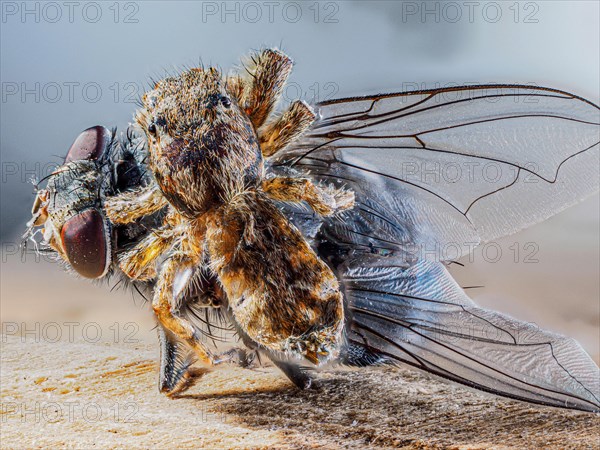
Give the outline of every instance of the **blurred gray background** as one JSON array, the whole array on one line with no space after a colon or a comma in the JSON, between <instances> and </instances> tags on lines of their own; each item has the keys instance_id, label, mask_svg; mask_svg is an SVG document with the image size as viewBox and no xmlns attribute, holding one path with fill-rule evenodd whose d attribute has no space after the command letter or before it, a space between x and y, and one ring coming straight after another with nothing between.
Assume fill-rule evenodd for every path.
<instances>
[{"instance_id":1,"label":"blurred gray background","mask_svg":"<svg viewBox=\"0 0 600 450\"><path fill-rule=\"evenodd\" d=\"M2 88L0 140L2 170L0 231L3 244L2 316L18 317L28 300L21 297L28 270L54 274L66 290L89 285L61 274L52 265L23 265L14 245L27 222L33 197L30 178L46 176L59 162L78 132L95 124L125 128L135 109L134 101L145 90L150 76L157 78L184 65L192 66L200 62L229 68L251 49L277 45L297 61L286 95L287 99L326 100L333 97L469 83L511 82L550 86L576 93L598 103L600 92L600 14L598 1L468 2L345 2L341 1L305 2L178 2L156 1L110 2L1 2L1 76ZM598 359L598 195L534 228L501 241L503 248L535 242L539 248L537 264L526 264L509 256L494 264L477 259L454 272L463 285L485 285L484 289L469 291L478 302L576 337ZM34 309L37 297L48 293L27 290Z\"/></svg>"}]
</instances>

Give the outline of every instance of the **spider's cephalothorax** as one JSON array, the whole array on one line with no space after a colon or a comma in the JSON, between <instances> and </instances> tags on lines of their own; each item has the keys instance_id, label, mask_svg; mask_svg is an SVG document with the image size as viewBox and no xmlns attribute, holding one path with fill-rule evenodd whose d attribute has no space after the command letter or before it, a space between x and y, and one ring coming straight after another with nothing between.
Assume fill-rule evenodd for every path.
<instances>
[{"instance_id":1,"label":"spider's cephalothorax","mask_svg":"<svg viewBox=\"0 0 600 450\"><path fill-rule=\"evenodd\" d=\"M305 238L275 206L275 201L305 202L320 215L327 216L352 206L355 198L351 192L313 184L308 178L266 177L263 160L286 147L306 131L314 119L314 112L303 102L295 101L282 114L272 114L292 65L290 58L276 50L266 50L254 56L248 80L236 75L223 78L216 69L191 69L178 76L164 79L143 97L143 106L135 118L146 135L155 184L108 199L105 206L108 217L115 223L127 223L167 207L163 226L150 234L135 247L120 256L120 267L133 279L157 278L153 306L158 319L166 329L190 345L203 363L209 366L218 362L201 342L193 327L179 312L179 298L194 272L204 266L209 268L221 285L231 318L247 343L264 350L280 362L280 367L289 370L290 360L303 357L316 365L336 355L342 336L344 317L343 303L337 280L330 269L315 253Z\"/></svg>"},{"instance_id":2,"label":"spider's cephalothorax","mask_svg":"<svg viewBox=\"0 0 600 450\"><path fill-rule=\"evenodd\" d=\"M234 195L247 189L256 189L261 181L263 169L262 156L256 133L250 120L227 89L226 82L215 69L192 69L177 77L167 78L157 83L154 89L143 96L144 109L138 112L137 121L148 137L150 164L162 193L179 212L190 218L195 218L229 199Z\"/></svg>"}]
</instances>

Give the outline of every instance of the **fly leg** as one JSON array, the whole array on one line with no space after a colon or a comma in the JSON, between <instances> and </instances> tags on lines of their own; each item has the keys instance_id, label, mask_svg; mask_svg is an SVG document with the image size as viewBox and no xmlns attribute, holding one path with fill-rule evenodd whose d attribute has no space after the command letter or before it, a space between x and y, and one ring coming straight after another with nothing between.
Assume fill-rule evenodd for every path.
<instances>
[{"instance_id":1,"label":"fly leg","mask_svg":"<svg viewBox=\"0 0 600 450\"><path fill-rule=\"evenodd\" d=\"M303 389L308 389L314 386L314 381L307 371L298 366L294 364L278 360L271 356L271 361L287 376L289 380L293 382L298 388Z\"/></svg>"},{"instance_id":2,"label":"fly leg","mask_svg":"<svg viewBox=\"0 0 600 450\"><path fill-rule=\"evenodd\" d=\"M166 329L159 323L157 327L159 336L160 350L160 360L159 391L171 396L182 393L194 385L210 369L199 367L192 367L196 360L195 352L190 350L189 346L178 339L170 331ZM250 368L254 361L254 353L241 348L236 347L214 356L214 364L230 363L243 368Z\"/></svg>"},{"instance_id":3,"label":"fly leg","mask_svg":"<svg viewBox=\"0 0 600 450\"><path fill-rule=\"evenodd\" d=\"M159 324L157 327L159 337L160 349L160 360L159 391L171 396L182 392L194 385L199 378L206 373L205 369L191 367L195 360L194 353L190 351L189 347L180 341L169 331L164 328Z\"/></svg>"},{"instance_id":4,"label":"fly leg","mask_svg":"<svg viewBox=\"0 0 600 450\"><path fill-rule=\"evenodd\" d=\"M263 182L262 188L268 196L275 200L297 203L304 201L316 212L322 216L330 216L339 211L351 208L354 204L354 192L332 187L325 187L317 185L307 178L279 177L274 177Z\"/></svg>"},{"instance_id":5,"label":"fly leg","mask_svg":"<svg viewBox=\"0 0 600 450\"><path fill-rule=\"evenodd\" d=\"M244 345L257 355L259 355L259 352L263 352L273 363L277 367L285 374L287 378L295 384L299 389L307 389L311 387L315 387L315 383L308 371L303 369L297 365L283 360L275 353L259 346L253 339L249 337L245 330L240 326L231 314L229 317L242 341Z\"/></svg>"}]
</instances>

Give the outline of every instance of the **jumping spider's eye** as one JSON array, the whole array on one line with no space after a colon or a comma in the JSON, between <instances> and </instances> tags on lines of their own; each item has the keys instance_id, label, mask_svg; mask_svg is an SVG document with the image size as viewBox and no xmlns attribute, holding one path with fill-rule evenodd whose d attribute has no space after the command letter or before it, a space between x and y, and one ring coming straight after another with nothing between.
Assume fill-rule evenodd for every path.
<instances>
[{"instance_id":1,"label":"jumping spider's eye","mask_svg":"<svg viewBox=\"0 0 600 450\"><path fill-rule=\"evenodd\" d=\"M156 136L157 128L155 123L153 122L151 122L148 126L148 132L154 136Z\"/></svg>"},{"instance_id":2,"label":"jumping spider's eye","mask_svg":"<svg viewBox=\"0 0 600 450\"><path fill-rule=\"evenodd\" d=\"M167 123L165 117L161 116L158 116L154 122L155 124L156 125L161 128L162 131L165 132L167 131Z\"/></svg>"},{"instance_id":3,"label":"jumping spider's eye","mask_svg":"<svg viewBox=\"0 0 600 450\"><path fill-rule=\"evenodd\" d=\"M229 98L224 96L221 97L221 101L222 105L226 108L229 108L231 106L231 102Z\"/></svg>"}]
</instances>

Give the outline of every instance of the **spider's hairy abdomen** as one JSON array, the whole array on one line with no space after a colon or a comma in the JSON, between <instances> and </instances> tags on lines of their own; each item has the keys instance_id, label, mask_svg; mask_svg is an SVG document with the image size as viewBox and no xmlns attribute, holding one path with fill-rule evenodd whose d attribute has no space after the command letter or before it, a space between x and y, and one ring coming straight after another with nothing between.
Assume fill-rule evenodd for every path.
<instances>
[{"instance_id":1,"label":"spider's hairy abdomen","mask_svg":"<svg viewBox=\"0 0 600 450\"><path fill-rule=\"evenodd\" d=\"M264 194L256 192L243 195L230 205L208 215L206 236L207 250L215 272L222 284L235 320L255 342L271 350L301 354L317 364L319 355L334 356L340 339L344 317L342 299L337 279L326 264L319 259L301 233L293 226Z\"/></svg>"}]
</instances>

